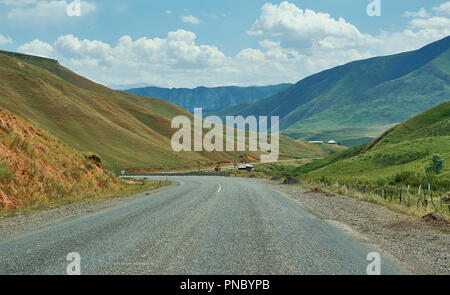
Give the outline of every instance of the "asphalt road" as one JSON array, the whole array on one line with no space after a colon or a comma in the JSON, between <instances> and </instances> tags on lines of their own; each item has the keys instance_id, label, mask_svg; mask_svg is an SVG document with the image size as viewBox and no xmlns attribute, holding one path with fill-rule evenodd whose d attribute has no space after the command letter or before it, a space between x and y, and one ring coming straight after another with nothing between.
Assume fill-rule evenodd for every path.
<instances>
[{"instance_id":1,"label":"asphalt road","mask_svg":"<svg viewBox=\"0 0 450 295\"><path fill-rule=\"evenodd\" d=\"M302 274L365 274L369 263L366 259L367 253L374 251L325 221L308 213L294 201L265 185L257 184L241 178L209 177L174 177L169 179L182 182L180 186L74 220L33 232L14 240L0 242L0 274L65 274L68 263L65 258L69 252L80 253L82 274ZM393 274L402 273L401 269L382 256L381 274Z\"/></svg>"}]
</instances>

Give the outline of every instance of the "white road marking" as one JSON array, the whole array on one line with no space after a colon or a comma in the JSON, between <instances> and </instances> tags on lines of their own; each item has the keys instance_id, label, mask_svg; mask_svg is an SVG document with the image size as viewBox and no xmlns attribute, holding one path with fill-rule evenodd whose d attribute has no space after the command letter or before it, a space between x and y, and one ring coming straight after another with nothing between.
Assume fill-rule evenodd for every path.
<instances>
[{"instance_id":1,"label":"white road marking","mask_svg":"<svg viewBox=\"0 0 450 295\"><path fill-rule=\"evenodd\" d=\"M221 185L219 183L218 193L220 193L222 189Z\"/></svg>"}]
</instances>

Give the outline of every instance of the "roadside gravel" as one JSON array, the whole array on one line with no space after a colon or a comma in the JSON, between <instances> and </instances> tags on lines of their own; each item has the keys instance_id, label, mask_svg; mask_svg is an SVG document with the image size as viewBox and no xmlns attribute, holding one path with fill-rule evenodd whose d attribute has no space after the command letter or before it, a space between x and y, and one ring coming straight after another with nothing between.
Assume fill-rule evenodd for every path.
<instances>
[{"instance_id":1,"label":"roadside gravel","mask_svg":"<svg viewBox=\"0 0 450 295\"><path fill-rule=\"evenodd\" d=\"M18 215L13 217L4 218L0 218L0 241L10 240L46 227L75 219L97 212L101 210L110 208L142 198L174 187L180 184L176 183L172 183L171 185L159 188L149 192L144 192L132 195L123 196L96 201L71 204L42 211L37 211L22 215Z\"/></svg>"},{"instance_id":2,"label":"roadside gravel","mask_svg":"<svg viewBox=\"0 0 450 295\"><path fill-rule=\"evenodd\" d=\"M317 193L297 185L283 185L278 182L264 179L252 179L251 181L261 182L269 185L293 199L317 217L326 220L353 235L366 243L372 244L389 256L403 265L414 274L450 274L450 225L441 225L431 224L417 218L394 212L382 206L358 200L353 198L332 193Z\"/></svg>"}]
</instances>

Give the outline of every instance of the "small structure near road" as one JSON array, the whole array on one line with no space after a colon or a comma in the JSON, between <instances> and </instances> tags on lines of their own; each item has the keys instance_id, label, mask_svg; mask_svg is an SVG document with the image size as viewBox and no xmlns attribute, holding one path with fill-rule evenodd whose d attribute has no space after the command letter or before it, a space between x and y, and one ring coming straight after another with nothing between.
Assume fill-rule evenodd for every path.
<instances>
[{"instance_id":1,"label":"small structure near road","mask_svg":"<svg viewBox=\"0 0 450 295\"><path fill-rule=\"evenodd\" d=\"M239 168L237 169L242 170L246 170L250 172L253 171L254 167L254 166L250 164L245 164L247 165L239 165Z\"/></svg>"},{"instance_id":2,"label":"small structure near road","mask_svg":"<svg viewBox=\"0 0 450 295\"><path fill-rule=\"evenodd\" d=\"M326 142L322 141L308 141L308 143L315 144L323 144ZM332 145L336 145L338 143L334 140L330 140L325 143Z\"/></svg>"}]
</instances>

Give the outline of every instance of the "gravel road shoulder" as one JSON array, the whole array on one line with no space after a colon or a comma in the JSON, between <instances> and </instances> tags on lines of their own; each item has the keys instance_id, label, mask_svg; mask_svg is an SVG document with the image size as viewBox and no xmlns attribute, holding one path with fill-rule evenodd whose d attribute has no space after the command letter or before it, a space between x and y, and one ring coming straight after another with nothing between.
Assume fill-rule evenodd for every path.
<instances>
[{"instance_id":1,"label":"gravel road shoulder","mask_svg":"<svg viewBox=\"0 0 450 295\"><path fill-rule=\"evenodd\" d=\"M162 187L152 191L106 199L83 203L71 204L42 211L37 211L29 213L28 214L5 218L0 218L0 241L10 240L52 225L76 219L98 211L110 208L142 198L149 197L154 194L174 187L180 184L176 182L172 182L172 184L168 186Z\"/></svg>"},{"instance_id":2,"label":"gravel road shoulder","mask_svg":"<svg viewBox=\"0 0 450 295\"><path fill-rule=\"evenodd\" d=\"M367 244L373 245L380 251L388 255L408 269L412 274L450 274L450 244L449 225L437 225L428 223L420 219L394 212L384 207L352 198L332 193L318 193L297 185L282 185L277 182L264 179L251 179L269 185L273 188L283 193L297 202L317 217L326 220Z\"/></svg>"}]
</instances>

